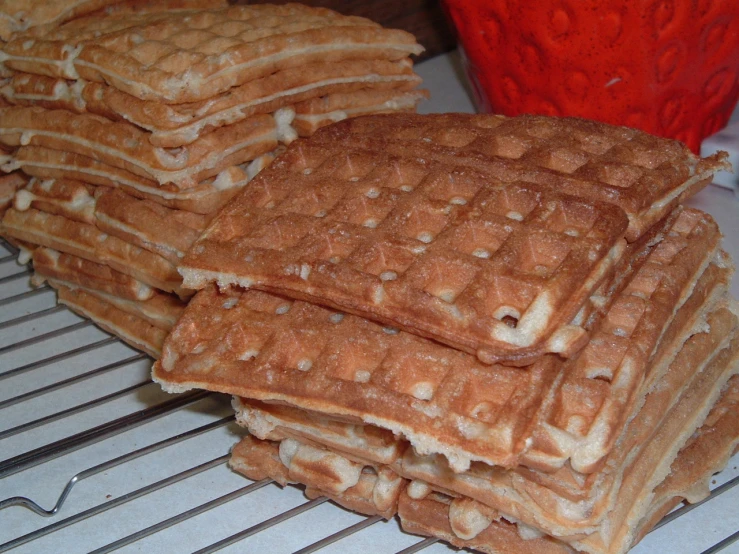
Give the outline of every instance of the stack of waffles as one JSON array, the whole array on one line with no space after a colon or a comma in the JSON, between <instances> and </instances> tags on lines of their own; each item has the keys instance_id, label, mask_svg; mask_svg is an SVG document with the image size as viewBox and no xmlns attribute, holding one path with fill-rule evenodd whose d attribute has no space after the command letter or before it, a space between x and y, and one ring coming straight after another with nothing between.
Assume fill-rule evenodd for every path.
<instances>
[{"instance_id":1,"label":"stack of waffles","mask_svg":"<svg viewBox=\"0 0 739 554\"><path fill-rule=\"evenodd\" d=\"M411 34L384 28L366 19L344 16L329 10L296 5L229 6L222 1L194 9L198 0L166 0L117 4L57 26L38 27L11 37L0 53L5 80L0 92L9 106L0 109L0 143L4 171L21 171L31 181L14 195L14 204L3 217L2 233L31 252L37 281L46 281L59 291L59 300L156 358L164 339L191 294L176 269L185 252L219 210L290 142L331 122L359 114L413 110L427 92L415 90L420 82L409 57L422 51Z\"/></svg>"},{"instance_id":2,"label":"stack of waffles","mask_svg":"<svg viewBox=\"0 0 739 554\"><path fill-rule=\"evenodd\" d=\"M709 215L681 205L725 165L722 155L700 160L679 143L632 130L582 120L539 117L394 114L343 121L296 142L225 208L189 251L180 267L186 286L199 290L168 338L152 376L169 392L200 388L233 394L238 421L251 432L232 452L231 467L251 478L305 484L307 496L325 495L349 509L390 518L397 514L406 530L490 553L615 553L627 551L670 508L684 498L694 501L707 493L706 479L724 465L739 442L736 409L739 379L739 323L736 303L726 293L734 268L720 245L720 231Z\"/></svg>"}]
</instances>

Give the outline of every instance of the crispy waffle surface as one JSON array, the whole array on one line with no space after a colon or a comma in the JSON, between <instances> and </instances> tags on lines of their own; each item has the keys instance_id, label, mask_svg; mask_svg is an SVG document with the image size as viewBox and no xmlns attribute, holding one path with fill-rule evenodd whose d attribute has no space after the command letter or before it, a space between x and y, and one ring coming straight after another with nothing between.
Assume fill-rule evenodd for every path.
<instances>
[{"instance_id":1,"label":"crispy waffle surface","mask_svg":"<svg viewBox=\"0 0 739 554\"><path fill-rule=\"evenodd\" d=\"M725 463L736 445L737 431L731 425L732 391L736 391L735 378L723 387L730 375L736 373L739 360L739 338L725 326L725 308L719 308L708 321L711 330L697 333L691 340L706 342L706 333L711 334L708 347L689 341L677 357L692 358L701 368L662 423L646 453L628 461L629 468L618 495L618 503L596 533L584 539L573 531L572 536L558 540L521 521L518 515L499 510L466 495L464 490L448 490L415 478L393 495L405 528L412 532L440 537L459 547L471 547L486 552L527 553L552 553L575 552L566 542L572 538L579 549L595 553L621 553L633 546L632 521L624 522L622 506L636 506L630 510L653 525L661 513L659 497L697 480L704 482ZM412 452L409 448L403 461L389 461L390 465L378 465L375 455L377 445L365 444L366 452L373 460L369 461L355 448L350 454L343 448L336 450L324 443L323 438L332 435L342 423L322 421L314 415L306 414L308 421L327 434L308 438L273 431L268 441L248 436L233 449L230 466L254 480L271 478L283 485L291 481L306 485L308 497L324 495L344 506L369 515L377 513L367 492L363 503L352 502L356 493L353 487L363 470L372 475L388 474L413 479L413 471L408 471L405 461ZM297 415L296 410L276 405L267 406L267 410L288 411L281 414L284 422ZM681 449L670 473L668 466L687 439L689 444ZM610 543L602 543L612 529L616 530ZM691 365L691 360L677 360L676 365ZM236 406L243 414L244 401L237 401ZM345 434L358 439L355 429ZM716 453L703 452L709 444ZM651 494L657 485L656 500ZM375 487L367 487L369 492L378 491ZM704 425L693 435L702 420ZM707 363L701 361L705 356L711 360ZM344 423L345 432L352 425Z\"/></svg>"},{"instance_id":2,"label":"crispy waffle surface","mask_svg":"<svg viewBox=\"0 0 739 554\"><path fill-rule=\"evenodd\" d=\"M155 146L174 147L190 144L202 135L221 126L234 123L252 115L268 113L293 104L301 104L311 98L350 93L361 90L375 92L385 102L392 101L395 97L409 101L427 97L427 93L419 92L412 96L401 94L418 86L422 80L413 72L412 63L408 60L393 62L382 60L347 60L330 63L315 63L287 69L240 85L212 98L197 102L169 105L154 101L143 101L106 84L68 81L63 79L24 73L14 75L0 90L0 94L12 104L24 106L36 105L51 109L65 109L79 113L87 111L114 120L125 120L151 132L147 139Z\"/></svg>"},{"instance_id":3,"label":"crispy waffle surface","mask_svg":"<svg viewBox=\"0 0 739 554\"><path fill-rule=\"evenodd\" d=\"M710 217L696 210L685 210L631 281L635 286L620 293L604 318L603 329L582 355L567 361L546 355L524 370L500 365L482 366L473 357L410 334L327 309L258 292L230 290L219 294L213 286L196 296L168 341L161 362L154 367L154 377L168 390L177 391L197 387L215 390L264 401L281 401L303 408L380 426L406 437L421 454L443 453L455 471L465 471L474 460L507 467L528 461L533 467L557 470L568 461L578 471L593 472L612 447L638 397L652 351L681 304L685 302L712 258L717 255L719 233ZM637 311L631 314L625 307L638 303ZM525 451L537 445L536 457Z\"/></svg>"},{"instance_id":4,"label":"crispy waffle surface","mask_svg":"<svg viewBox=\"0 0 739 554\"><path fill-rule=\"evenodd\" d=\"M118 188L137 198L147 199L168 208L187 211L199 214L212 214L222 207L260 171L269 165L272 161L285 147L279 146L275 150L262 155L247 163L226 168L216 175L203 181L192 188L181 190L172 185L159 186L155 181L149 180L124 170L83 155L35 146L21 146L14 155L10 163L23 169L24 173L46 180L75 180L94 185Z\"/></svg>"},{"instance_id":5,"label":"crispy waffle surface","mask_svg":"<svg viewBox=\"0 0 739 554\"><path fill-rule=\"evenodd\" d=\"M133 13L78 19L47 33L43 37L19 36L4 46L3 63L9 69L69 79L80 79L109 84L140 99L171 103L195 102L213 97L245 82L263 77L277 71L313 63L328 63L354 59L395 61L423 51L412 35L403 31L385 29L368 19L343 16L330 10L293 4L280 6L264 4L171 13Z\"/></svg>"},{"instance_id":6,"label":"crispy waffle surface","mask_svg":"<svg viewBox=\"0 0 739 554\"><path fill-rule=\"evenodd\" d=\"M502 183L489 173L433 160L388 155L381 151L314 145L311 138L284 153L223 211L180 264L180 270L190 288L201 288L209 281L255 287L329 305L430 337L479 356L483 361L525 365L547 351L570 355L588 340L582 328L567 325L604 278L610 274L625 250L626 217L618 207L562 194L545 186L523 182Z\"/></svg>"},{"instance_id":7,"label":"crispy waffle surface","mask_svg":"<svg viewBox=\"0 0 739 554\"><path fill-rule=\"evenodd\" d=\"M217 130L182 148L170 149L153 146L148 139L149 133L123 121L113 122L101 116L86 113L77 114L64 110L48 110L41 107L13 107L0 109L0 140L6 147L35 146L84 156L155 182L158 186L174 183L177 189L193 188L203 180L216 175L227 167L250 161L277 148L280 131L274 116L267 114L255 115Z\"/></svg>"},{"instance_id":8,"label":"crispy waffle surface","mask_svg":"<svg viewBox=\"0 0 739 554\"><path fill-rule=\"evenodd\" d=\"M439 114L428 115L399 114L348 120L323 131L311 141L315 144L352 144L370 149L451 162L457 165L485 168L502 181L522 180L539 183L573 195L616 204L626 212L629 218L628 240L632 241L682 201L709 183L714 171L729 168L725 153L699 160L681 142L660 138L631 128L611 126L588 120L531 116L510 118L494 115Z\"/></svg>"}]
</instances>

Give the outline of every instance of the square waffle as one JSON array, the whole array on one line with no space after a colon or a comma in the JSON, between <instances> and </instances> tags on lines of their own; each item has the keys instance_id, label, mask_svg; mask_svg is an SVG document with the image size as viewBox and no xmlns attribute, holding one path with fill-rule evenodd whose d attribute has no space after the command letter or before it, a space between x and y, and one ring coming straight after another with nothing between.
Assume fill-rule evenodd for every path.
<instances>
[{"instance_id":1,"label":"square waffle","mask_svg":"<svg viewBox=\"0 0 739 554\"><path fill-rule=\"evenodd\" d=\"M135 348L145 352L155 359L160 355L163 342L168 333L164 330L151 324L144 319L127 312L83 289L66 287L62 282L57 282L52 279L48 283L57 289L58 301L82 316L92 320L101 328L113 334Z\"/></svg>"},{"instance_id":2,"label":"square waffle","mask_svg":"<svg viewBox=\"0 0 739 554\"><path fill-rule=\"evenodd\" d=\"M428 93L424 90L411 91L395 90L375 90L366 88L360 90L345 92L338 91L319 97L315 97L298 103L294 106L296 115L291 125L297 132L299 136L308 137L312 135L320 128L345 119L367 115L400 112L414 112L421 101L428 98Z\"/></svg>"},{"instance_id":3,"label":"square waffle","mask_svg":"<svg viewBox=\"0 0 739 554\"><path fill-rule=\"evenodd\" d=\"M542 184L568 194L616 204L629 216L628 240L632 241L681 202L709 183L714 172L720 169L728 169L727 154L722 152L700 160L681 142L657 137L631 128L612 126L588 120L539 116L506 117L495 115L439 114L398 114L345 121L321 132L311 141L315 144L351 144L358 147L451 162L458 166L486 167L496 178L505 182L521 180Z\"/></svg>"},{"instance_id":4,"label":"square waffle","mask_svg":"<svg viewBox=\"0 0 739 554\"><path fill-rule=\"evenodd\" d=\"M153 146L148 139L149 134L126 122L114 122L94 114L76 114L63 110L48 110L38 107L13 107L0 109L0 142L12 148L31 145L74 153L93 158L105 164L122 169L161 185L174 183L177 188L184 189L196 186L200 181L214 176L227 167L249 161L277 148L278 128L274 117L267 114L256 115L217 130L182 148L168 149Z\"/></svg>"},{"instance_id":5,"label":"square waffle","mask_svg":"<svg viewBox=\"0 0 739 554\"><path fill-rule=\"evenodd\" d=\"M465 471L472 460L508 467L527 460L534 466L556 470L569 460L577 471L593 471L612 448L635 402L655 345L717 251L719 232L709 216L696 210L685 210L633 278L634 288L620 293L605 317L602 333L582 354L566 362L555 356L543 356L524 370L500 365L482 366L473 357L410 334L316 306L255 291L228 290L220 294L212 286L194 298L167 343L162 360L154 368L154 378L171 391L200 387L264 401L278 401L383 427L405 437L422 454L440 453L447 457L454 471ZM625 306L637 303L642 306L625 327ZM534 445L538 449L535 457L527 453ZM647 280L655 287L644 294Z\"/></svg>"},{"instance_id":6,"label":"square waffle","mask_svg":"<svg viewBox=\"0 0 739 554\"><path fill-rule=\"evenodd\" d=\"M403 31L388 30L364 18L343 16L333 11L294 4L279 6L264 4L194 11L122 14L73 21L38 38L20 35L4 46L3 59L5 67L18 71L111 84L116 88L141 99L173 104L198 101L213 97L245 82L263 77L277 71L310 63L343 61L347 59L398 60L423 51L412 35Z\"/></svg>"},{"instance_id":7,"label":"square waffle","mask_svg":"<svg viewBox=\"0 0 739 554\"><path fill-rule=\"evenodd\" d=\"M119 188L138 198L147 199L168 208L187 211L199 214L210 214L215 212L227 202L262 169L270 164L274 158L285 147L279 147L274 151L261 155L247 164L228 167L216 175L203 181L193 188L182 190L172 185L160 186L155 182L83 155L35 146L21 146L15 154L10 164L14 167L21 167L24 173L43 179L69 179L102 186Z\"/></svg>"},{"instance_id":8,"label":"square waffle","mask_svg":"<svg viewBox=\"0 0 739 554\"><path fill-rule=\"evenodd\" d=\"M7 211L3 219L3 226L7 235L28 243L44 246L100 264L104 264L153 287L168 292L173 292L181 296L187 296L190 291L183 289L180 278L174 265L160 256L126 242L116 237L108 235L92 225L71 220L64 217L40 211L32 208L22 211L12 208Z\"/></svg>"},{"instance_id":9,"label":"square waffle","mask_svg":"<svg viewBox=\"0 0 739 554\"><path fill-rule=\"evenodd\" d=\"M130 276L115 270L106 265L94 262L52 249L44 247L39 247L33 250L32 258L34 271L38 276L65 282L68 287L80 287L96 290L128 300L139 301L145 301L154 297L157 293L155 289L144 283Z\"/></svg>"},{"instance_id":10,"label":"square waffle","mask_svg":"<svg viewBox=\"0 0 739 554\"><path fill-rule=\"evenodd\" d=\"M0 94L12 104L23 106L37 105L50 109L65 109L79 113L86 111L100 115L112 120L125 120L151 132L149 139L154 146L175 147L192 143L203 134L225 125L234 123L254 114L270 113L282 108L314 97L365 89L381 91L395 90L397 94L415 88L422 81L414 72L409 60L394 62L382 60L349 60L333 63L317 63L288 69L242 84L216 97L193 103L168 105L155 101L144 101L103 83L76 83L63 79L24 73L14 75L0 90Z\"/></svg>"}]
</instances>

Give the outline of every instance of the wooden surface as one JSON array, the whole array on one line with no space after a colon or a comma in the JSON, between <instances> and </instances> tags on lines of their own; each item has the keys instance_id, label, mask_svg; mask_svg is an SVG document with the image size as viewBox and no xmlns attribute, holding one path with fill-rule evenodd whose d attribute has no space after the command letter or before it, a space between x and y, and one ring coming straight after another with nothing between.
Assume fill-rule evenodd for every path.
<instances>
[{"instance_id":1,"label":"wooden surface","mask_svg":"<svg viewBox=\"0 0 739 554\"><path fill-rule=\"evenodd\" d=\"M371 19L386 27L402 29L414 34L426 50L416 61L423 60L454 49L456 45L454 34L447 22L442 8L438 0L302 0L303 4L330 8L346 15L357 15ZM247 0L237 0L237 4L260 3ZM273 0L269 3L283 4L291 0Z\"/></svg>"}]
</instances>

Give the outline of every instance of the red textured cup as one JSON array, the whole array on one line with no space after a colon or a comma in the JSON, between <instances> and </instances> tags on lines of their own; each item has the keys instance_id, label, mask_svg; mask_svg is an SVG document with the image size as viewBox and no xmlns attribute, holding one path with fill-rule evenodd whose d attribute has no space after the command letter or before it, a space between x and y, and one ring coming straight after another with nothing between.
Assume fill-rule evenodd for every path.
<instances>
[{"instance_id":1,"label":"red textured cup","mask_svg":"<svg viewBox=\"0 0 739 554\"><path fill-rule=\"evenodd\" d=\"M465 56L467 74L474 88L479 110L514 115L525 113L578 116L639 128L652 133L681 140L697 153L702 139L725 126L739 97L739 0L536 0L445 0L446 10L457 31L459 42Z\"/></svg>"}]
</instances>

